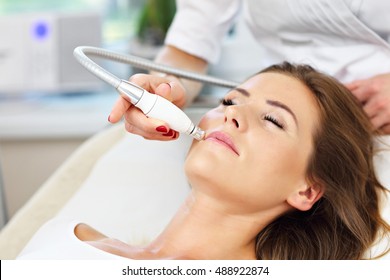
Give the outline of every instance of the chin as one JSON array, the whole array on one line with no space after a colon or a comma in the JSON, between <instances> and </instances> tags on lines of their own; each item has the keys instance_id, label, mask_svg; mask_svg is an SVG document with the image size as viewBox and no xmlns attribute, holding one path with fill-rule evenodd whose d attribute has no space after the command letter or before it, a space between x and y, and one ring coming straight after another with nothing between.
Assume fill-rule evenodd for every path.
<instances>
[{"instance_id":1,"label":"chin","mask_svg":"<svg viewBox=\"0 0 390 280\"><path fill-rule=\"evenodd\" d=\"M199 150L195 148L190 150L185 161L184 167L185 169L185 173L191 185L198 183L216 183L221 176L218 175L224 173L220 170L221 162L218 162L218 158L208 153L206 153L200 149Z\"/></svg>"}]
</instances>

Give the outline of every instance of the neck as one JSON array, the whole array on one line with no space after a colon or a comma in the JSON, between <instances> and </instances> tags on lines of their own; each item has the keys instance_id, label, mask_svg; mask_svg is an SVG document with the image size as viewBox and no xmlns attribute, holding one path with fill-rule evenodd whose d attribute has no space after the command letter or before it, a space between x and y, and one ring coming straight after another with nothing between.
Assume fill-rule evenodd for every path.
<instances>
[{"instance_id":1,"label":"neck","mask_svg":"<svg viewBox=\"0 0 390 280\"><path fill-rule=\"evenodd\" d=\"M255 214L239 214L229 212L219 201L209 197L195 194L192 192L189 196L163 232L149 245L143 249L141 254L137 257L144 258L166 258L189 259L255 259L255 239L259 231L272 220L269 215Z\"/></svg>"}]
</instances>

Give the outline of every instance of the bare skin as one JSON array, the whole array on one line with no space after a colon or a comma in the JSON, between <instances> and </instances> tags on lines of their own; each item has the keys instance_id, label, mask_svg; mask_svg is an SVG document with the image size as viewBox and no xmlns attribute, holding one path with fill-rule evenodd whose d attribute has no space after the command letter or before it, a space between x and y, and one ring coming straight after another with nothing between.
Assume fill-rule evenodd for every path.
<instances>
[{"instance_id":1,"label":"bare skin","mask_svg":"<svg viewBox=\"0 0 390 280\"><path fill-rule=\"evenodd\" d=\"M359 80L355 81L346 85L356 97L362 104L363 108L367 115L370 119L375 129L378 129L381 133L386 134L390 134L390 73L378 75L367 79Z\"/></svg>"}]
</instances>

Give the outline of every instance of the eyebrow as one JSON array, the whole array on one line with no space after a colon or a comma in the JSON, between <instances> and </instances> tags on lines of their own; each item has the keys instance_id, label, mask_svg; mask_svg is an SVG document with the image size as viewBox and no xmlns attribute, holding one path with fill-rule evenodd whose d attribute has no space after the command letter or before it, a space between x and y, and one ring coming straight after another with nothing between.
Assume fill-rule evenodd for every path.
<instances>
[{"instance_id":1,"label":"eyebrow","mask_svg":"<svg viewBox=\"0 0 390 280\"><path fill-rule=\"evenodd\" d=\"M285 104L275 100L266 100L266 103L272 106L274 106L283 109L289 113L293 118L296 124L298 124L296 116L292 110L286 105ZM247 97L251 96L250 95L250 93L246 90L242 88L237 87L237 88L232 89L240 93Z\"/></svg>"},{"instance_id":2,"label":"eyebrow","mask_svg":"<svg viewBox=\"0 0 390 280\"><path fill-rule=\"evenodd\" d=\"M272 106L278 107L285 110L286 111L292 116L296 124L298 123L297 120L296 116L292 110L286 105L285 104L275 100L266 100L266 103Z\"/></svg>"},{"instance_id":3,"label":"eyebrow","mask_svg":"<svg viewBox=\"0 0 390 280\"><path fill-rule=\"evenodd\" d=\"M245 96L248 97L250 96L250 93L246 90L242 88L237 87L232 90L239 92Z\"/></svg>"}]
</instances>

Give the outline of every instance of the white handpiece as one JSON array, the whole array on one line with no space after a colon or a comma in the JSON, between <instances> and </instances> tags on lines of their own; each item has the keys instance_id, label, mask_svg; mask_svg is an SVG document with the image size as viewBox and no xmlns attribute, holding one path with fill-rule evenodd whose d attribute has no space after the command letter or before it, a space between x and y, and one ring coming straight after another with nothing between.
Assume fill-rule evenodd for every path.
<instances>
[{"instance_id":1,"label":"white handpiece","mask_svg":"<svg viewBox=\"0 0 390 280\"><path fill-rule=\"evenodd\" d=\"M121 96L140 109L147 116L165 121L171 128L179 132L192 136L198 140L203 140L205 132L193 124L189 117L184 112L171 102L158 95L150 93L144 89L128 81L122 80L117 89Z\"/></svg>"}]
</instances>

